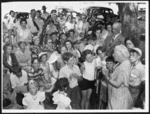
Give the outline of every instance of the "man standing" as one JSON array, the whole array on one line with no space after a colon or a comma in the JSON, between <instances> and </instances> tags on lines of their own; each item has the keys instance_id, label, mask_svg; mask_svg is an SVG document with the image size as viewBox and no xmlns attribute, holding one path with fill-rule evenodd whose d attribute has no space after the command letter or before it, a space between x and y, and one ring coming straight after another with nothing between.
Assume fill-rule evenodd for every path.
<instances>
[{"instance_id":1,"label":"man standing","mask_svg":"<svg viewBox=\"0 0 150 114\"><path fill-rule=\"evenodd\" d=\"M42 6L43 13L42 13L41 17L45 18L46 20L49 15L48 11L47 13L46 10L46 6Z\"/></svg>"},{"instance_id":2,"label":"man standing","mask_svg":"<svg viewBox=\"0 0 150 114\"><path fill-rule=\"evenodd\" d=\"M121 26L122 26L120 22L115 22L112 27L113 32L112 30L113 34L112 35L107 37L104 42L103 49L104 53L105 51L107 56L112 56L114 49L117 45L124 44L124 39L125 39L123 35L122 37L121 30Z\"/></svg>"},{"instance_id":3,"label":"man standing","mask_svg":"<svg viewBox=\"0 0 150 114\"><path fill-rule=\"evenodd\" d=\"M30 15L28 19L27 20L27 24L31 32L34 36L40 36L41 32L42 34L42 30L41 26L38 26L37 19L35 18L36 16L36 11L37 10L33 9L30 11Z\"/></svg>"}]
</instances>

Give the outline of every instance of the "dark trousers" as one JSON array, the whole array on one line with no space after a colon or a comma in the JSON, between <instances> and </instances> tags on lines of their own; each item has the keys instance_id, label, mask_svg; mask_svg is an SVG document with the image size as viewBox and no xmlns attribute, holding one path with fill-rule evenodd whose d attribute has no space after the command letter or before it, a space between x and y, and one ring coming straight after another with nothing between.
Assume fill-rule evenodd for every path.
<instances>
[{"instance_id":1,"label":"dark trousers","mask_svg":"<svg viewBox=\"0 0 150 114\"><path fill-rule=\"evenodd\" d=\"M80 109L81 96L81 92L78 86L77 86L73 88L69 88L68 93L69 98L70 96L71 101L71 105L73 109Z\"/></svg>"}]
</instances>

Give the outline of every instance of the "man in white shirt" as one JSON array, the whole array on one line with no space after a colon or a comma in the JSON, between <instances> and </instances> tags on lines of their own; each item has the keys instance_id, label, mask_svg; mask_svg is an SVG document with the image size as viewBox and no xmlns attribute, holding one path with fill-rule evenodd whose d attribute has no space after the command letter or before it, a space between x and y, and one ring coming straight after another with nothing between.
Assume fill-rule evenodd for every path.
<instances>
[{"instance_id":1,"label":"man in white shirt","mask_svg":"<svg viewBox=\"0 0 150 114\"><path fill-rule=\"evenodd\" d=\"M36 15L36 10L34 9L32 9L30 13L30 15L28 19L27 18L27 23L28 27L33 35L35 36L37 36L35 35L40 36L42 32L42 29L40 25L39 27L36 17L35 19Z\"/></svg>"},{"instance_id":2,"label":"man in white shirt","mask_svg":"<svg viewBox=\"0 0 150 114\"><path fill-rule=\"evenodd\" d=\"M21 93L22 94L27 93L28 92L27 88L27 84L28 80L27 74L23 69L22 71L21 67L16 67L15 73L11 73L10 75L10 79L13 91L13 93L12 93L15 99L16 98L15 100L14 103L17 104L17 101L20 102L22 101L18 101L19 100L15 97L19 96L17 95Z\"/></svg>"}]
</instances>

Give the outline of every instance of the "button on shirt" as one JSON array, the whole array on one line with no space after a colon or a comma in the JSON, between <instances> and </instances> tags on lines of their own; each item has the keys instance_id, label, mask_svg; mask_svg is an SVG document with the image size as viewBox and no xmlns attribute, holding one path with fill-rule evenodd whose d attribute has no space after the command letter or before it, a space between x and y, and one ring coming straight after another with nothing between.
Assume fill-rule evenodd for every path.
<instances>
[{"instance_id":1,"label":"button on shirt","mask_svg":"<svg viewBox=\"0 0 150 114\"><path fill-rule=\"evenodd\" d=\"M75 73L79 76L81 76L81 73L79 67L76 65L75 64L71 70L66 64L65 66L61 68L59 74L59 78L61 78L65 77L69 80L69 84L70 88L74 88L74 87L78 86L77 78L73 77L72 78L70 77L72 73Z\"/></svg>"}]
</instances>

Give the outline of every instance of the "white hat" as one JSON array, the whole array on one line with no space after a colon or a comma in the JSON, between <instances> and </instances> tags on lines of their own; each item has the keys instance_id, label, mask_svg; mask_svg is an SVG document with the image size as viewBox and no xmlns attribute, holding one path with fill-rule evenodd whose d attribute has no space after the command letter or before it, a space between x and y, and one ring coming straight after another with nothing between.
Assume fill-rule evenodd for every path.
<instances>
[{"instance_id":1,"label":"white hat","mask_svg":"<svg viewBox=\"0 0 150 114\"><path fill-rule=\"evenodd\" d=\"M131 51L133 50L137 52L140 56L142 56L142 52L141 49L137 48L133 48Z\"/></svg>"},{"instance_id":2,"label":"white hat","mask_svg":"<svg viewBox=\"0 0 150 114\"><path fill-rule=\"evenodd\" d=\"M45 54L47 54L47 52L42 52L39 54L39 58L40 57Z\"/></svg>"},{"instance_id":3,"label":"white hat","mask_svg":"<svg viewBox=\"0 0 150 114\"><path fill-rule=\"evenodd\" d=\"M55 63L53 62L57 61L57 59L61 56L57 53L59 52L54 51L56 52L53 52L47 62L50 64Z\"/></svg>"},{"instance_id":4,"label":"white hat","mask_svg":"<svg viewBox=\"0 0 150 114\"><path fill-rule=\"evenodd\" d=\"M97 18L99 18L104 19L103 15L98 15Z\"/></svg>"}]
</instances>

